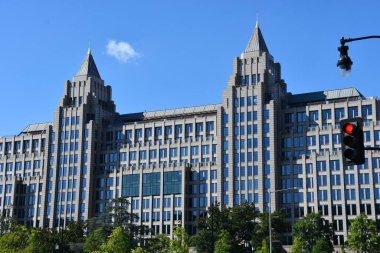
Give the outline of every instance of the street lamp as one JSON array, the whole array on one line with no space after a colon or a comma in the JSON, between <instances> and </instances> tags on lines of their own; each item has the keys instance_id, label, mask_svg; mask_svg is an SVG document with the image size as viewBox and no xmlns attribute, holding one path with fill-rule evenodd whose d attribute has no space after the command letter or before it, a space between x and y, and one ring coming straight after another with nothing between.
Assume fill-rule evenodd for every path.
<instances>
[{"instance_id":1,"label":"street lamp","mask_svg":"<svg viewBox=\"0 0 380 253\"><path fill-rule=\"evenodd\" d=\"M268 190L269 196L269 232L270 248L270 253L272 253L272 234L271 217L271 194L273 193L287 191L295 190L299 189L297 188L293 187L295 188L290 188L277 190L273 191Z\"/></svg>"},{"instance_id":2,"label":"street lamp","mask_svg":"<svg viewBox=\"0 0 380 253\"><path fill-rule=\"evenodd\" d=\"M354 41L370 39L375 38L380 38L380 36L367 36L363 37L353 38L349 38L345 39L343 36L340 41L341 45L342 46L338 47L338 51L340 52L340 56L337 63L337 66L341 71L344 76L346 76L350 73L353 62L352 61L348 55L348 51L349 47L344 44L350 42Z\"/></svg>"}]
</instances>

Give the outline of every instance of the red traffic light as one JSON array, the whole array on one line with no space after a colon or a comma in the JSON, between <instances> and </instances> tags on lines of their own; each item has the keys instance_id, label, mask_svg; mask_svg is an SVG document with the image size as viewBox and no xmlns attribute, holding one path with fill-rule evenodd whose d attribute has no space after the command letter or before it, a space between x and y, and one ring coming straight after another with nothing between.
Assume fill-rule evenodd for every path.
<instances>
[{"instance_id":1,"label":"red traffic light","mask_svg":"<svg viewBox=\"0 0 380 253\"><path fill-rule=\"evenodd\" d=\"M351 123L346 123L348 124L345 124L343 128L345 133L352 135L355 131L355 127L356 127L355 125Z\"/></svg>"}]
</instances>

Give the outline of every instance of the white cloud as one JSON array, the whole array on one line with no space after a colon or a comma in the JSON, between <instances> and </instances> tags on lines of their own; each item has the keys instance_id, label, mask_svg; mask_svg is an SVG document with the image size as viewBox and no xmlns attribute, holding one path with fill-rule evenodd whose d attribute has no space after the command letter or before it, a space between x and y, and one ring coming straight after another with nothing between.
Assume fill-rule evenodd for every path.
<instances>
[{"instance_id":1,"label":"white cloud","mask_svg":"<svg viewBox=\"0 0 380 253\"><path fill-rule=\"evenodd\" d=\"M118 42L114 40L109 40L106 47L107 49L107 54L114 57L118 60L122 62L127 62L132 58L138 57L139 55L132 47L130 44L124 41L120 41Z\"/></svg>"}]
</instances>

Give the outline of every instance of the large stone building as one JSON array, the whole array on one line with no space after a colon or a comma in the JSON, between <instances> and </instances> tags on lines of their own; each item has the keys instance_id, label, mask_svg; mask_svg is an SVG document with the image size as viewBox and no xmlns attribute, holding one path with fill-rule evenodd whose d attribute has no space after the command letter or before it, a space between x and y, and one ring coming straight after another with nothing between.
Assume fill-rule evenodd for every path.
<instances>
[{"instance_id":1,"label":"large stone building","mask_svg":"<svg viewBox=\"0 0 380 253\"><path fill-rule=\"evenodd\" d=\"M374 98L366 98L354 88L341 89L301 94L290 94L281 76L280 64L275 62L266 45L260 30L257 25L244 52L233 60L233 70L220 104L128 114L117 114L112 97L111 87L104 84L90 51L72 81L66 81L62 98L51 123L30 124L16 136L0 138L0 205L3 215L12 215L21 223L29 226L50 227L64 226L71 220L84 220L104 212L106 204L113 198L124 197L130 201L129 209L141 218L133 222L149 225L154 233L171 234L175 225L183 225L191 233L195 232L194 222L197 217L204 214L208 206L215 202L230 206L237 205L246 201L252 203L261 211L284 209L289 224L284 243L291 243L291 226L296 219L311 212L319 212L335 226L334 244L342 244L347 232L347 222L361 212L377 220L380 213L380 153L367 151L365 166L344 167L341 159L339 122L342 118L361 116L365 119L364 134L365 144L373 146L379 143L380 135L378 100Z\"/></svg>"}]
</instances>

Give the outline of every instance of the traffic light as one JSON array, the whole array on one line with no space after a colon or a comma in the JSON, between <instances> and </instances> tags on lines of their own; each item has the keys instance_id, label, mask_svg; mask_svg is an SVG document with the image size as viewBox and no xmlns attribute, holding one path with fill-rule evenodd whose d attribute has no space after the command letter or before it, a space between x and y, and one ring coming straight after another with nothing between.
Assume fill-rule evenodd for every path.
<instances>
[{"instance_id":1,"label":"traffic light","mask_svg":"<svg viewBox=\"0 0 380 253\"><path fill-rule=\"evenodd\" d=\"M342 153L343 161L344 165L359 165L365 163L365 157L363 137L363 122L362 118L358 117L356 118L346 119L341 121L341 139Z\"/></svg>"}]
</instances>

